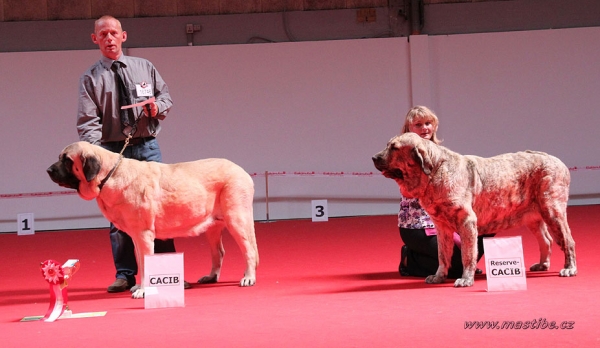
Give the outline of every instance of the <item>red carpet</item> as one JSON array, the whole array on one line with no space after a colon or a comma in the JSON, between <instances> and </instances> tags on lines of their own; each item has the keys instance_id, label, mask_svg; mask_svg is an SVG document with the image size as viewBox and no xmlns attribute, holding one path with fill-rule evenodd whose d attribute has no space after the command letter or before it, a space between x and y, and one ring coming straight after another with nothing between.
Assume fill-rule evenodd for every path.
<instances>
[{"instance_id":1,"label":"red carpet","mask_svg":"<svg viewBox=\"0 0 600 348\"><path fill-rule=\"evenodd\" d=\"M600 284L597 268L600 258L595 241L600 219L600 206L569 207L569 222L575 239L579 274L572 278L560 278L557 274L564 261L562 252L554 245L551 272L528 274L526 291L487 293L485 275L477 276L474 287L454 289L452 280L440 285L427 285L422 278L399 277L397 267L401 243L394 216L339 218L317 223L305 220L256 223L260 260L256 286L249 288L238 287L244 267L240 252L228 234L224 240L227 253L220 283L210 286L196 285L185 292L186 307L145 310L143 300L130 300L129 293L107 294L106 287L113 281L114 273L107 230L55 232L38 232L35 236L0 235L0 265L4 266L0 288L0 330L3 347L104 347L116 345L157 347L161 346L246 347L339 347L468 346L597 346L600 342L598 303ZM59 320L53 323L19 321L24 317L44 314L48 307L48 287L39 270L39 263L47 259L63 262L71 258L79 258L82 266L69 286L69 305L74 313L108 311L104 317ZM186 280L194 282L210 269L209 252L203 237L176 240L177 251L184 252ZM517 329L464 328L476 321L531 321L572 323L572 329ZM538 261L538 248L533 236L525 231L523 237L526 264ZM510 231L500 236L514 235L521 231Z\"/></svg>"}]
</instances>

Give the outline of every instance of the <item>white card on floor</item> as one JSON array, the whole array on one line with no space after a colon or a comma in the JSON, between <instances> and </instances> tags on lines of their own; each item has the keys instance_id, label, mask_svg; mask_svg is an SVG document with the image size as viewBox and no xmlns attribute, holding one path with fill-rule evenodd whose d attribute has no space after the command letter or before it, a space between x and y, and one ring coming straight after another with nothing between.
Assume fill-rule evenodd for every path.
<instances>
[{"instance_id":1,"label":"white card on floor","mask_svg":"<svg viewBox=\"0 0 600 348\"><path fill-rule=\"evenodd\" d=\"M526 279L526 271L524 263L522 240L520 235L515 237L493 238L484 238L483 241L486 267L487 287L487 291L527 290Z\"/></svg>"},{"instance_id":2,"label":"white card on floor","mask_svg":"<svg viewBox=\"0 0 600 348\"><path fill-rule=\"evenodd\" d=\"M144 279L145 295L145 308L185 307L184 292L184 270L183 253L161 253L163 254L145 255Z\"/></svg>"},{"instance_id":3,"label":"white card on floor","mask_svg":"<svg viewBox=\"0 0 600 348\"><path fill-rule=\"evenodd\" d=\"M18 232L17 230L18 235L32 235L35 233L34 220L34 214L32 213L21 213L17 215Z\"/></svg>"},{"instance_id":4,"label":"white card on floor","mask_svg":"<svg viewBox=\"0 0 600 348\"><path fill-rule=\"evenodd\" d=\"M312 209L312 220L313 222L324 221L328 221L328 219L327 200L313 200L311 201Z\"/></svg>"}]
</instances>

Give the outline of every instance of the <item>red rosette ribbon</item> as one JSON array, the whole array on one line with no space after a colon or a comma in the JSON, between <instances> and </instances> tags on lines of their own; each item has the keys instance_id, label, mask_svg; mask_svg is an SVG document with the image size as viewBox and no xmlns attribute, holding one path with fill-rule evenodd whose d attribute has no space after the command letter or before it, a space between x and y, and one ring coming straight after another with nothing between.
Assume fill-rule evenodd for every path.
<instances>
[{"instance_id":1,"label":"red rosette ribbon","mask_svg":"<svg viewBox=\"0 0 600 348\"><path fill-rule=\"evenodd\" d=\"M42 262L40 266L43 277L49 283L50 299L50 304L47 313L42 319L47 322L52 322L59 318L65 310L67 302L67 288L61 285L64 285L65 275L62 266L57 262L53 260L47 260Z\"/></svg>"},{"instance_id":2,"label":"red rosette ribbon","mask_svg":"<svg viewBox=\"0 0 600 348\"><path fill-rule=\"evenodd\" d=\"M57 261L53 260L47 260L42 262L40 266L41 271L44 278L49 284L54 285L63 284L65 275L61 265Z\"/></svg>"}]
</instances>

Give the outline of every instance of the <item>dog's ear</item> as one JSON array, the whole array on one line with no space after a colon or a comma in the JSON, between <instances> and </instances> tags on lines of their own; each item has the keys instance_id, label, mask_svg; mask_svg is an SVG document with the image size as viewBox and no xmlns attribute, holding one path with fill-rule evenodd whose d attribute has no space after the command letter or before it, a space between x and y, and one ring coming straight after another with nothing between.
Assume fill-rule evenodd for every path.
<instances>
[{"instance_id":1,"label":"dog's ear","mask_svg":"<svg viewBox=\"0 0 600 348\"><path fill-rule=\"evenodd\" d=\"M80 157L82 164L84 174L88 183L95 178L98 174L101 168L100 162L95 156L91 155L86 156L83 153Z\"/></svg>"},{"instance_id":2,"label":"dog's ear","mask_svg":"<svg viewBox=\"0 0 600 348\"><path fill-rule=\"evenodd\" d=\"M433 165L431 160L425 148L422 146L417 145L413 148L412 152L412 156L415 161L420 165L424 173L427 175L431 174L432 168L433 170Z\"/></svg>"}]
</instances>

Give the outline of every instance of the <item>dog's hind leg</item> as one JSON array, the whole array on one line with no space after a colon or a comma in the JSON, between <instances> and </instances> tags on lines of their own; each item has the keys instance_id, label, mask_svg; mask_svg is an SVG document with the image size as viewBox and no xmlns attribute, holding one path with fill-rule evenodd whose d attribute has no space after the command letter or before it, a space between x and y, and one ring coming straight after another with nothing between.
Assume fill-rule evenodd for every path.
<instances>
[{"instance_id":1,"label":"dog's hind leg","mask_svg":"<svg viewBox=\"0 0 600 348\"><path fill-rule=\"evenodd\" d=\"M540 184L542 189L543 195L539 195L540 211L542 218L546 224L549 233L564 253L565 259L564 268L560 270L559 275L565 277L575 276L577 272L575 248L575 244L567 220L567 205L570 179L568 169L562 162L561 166L552 172L554 175L547 175Z\"/></svg>"},{"instance_id":2,"label":"dog's hind leg","mask_svg":"<svg viewBox=\"0 0 600 348\"><path fill-rule=\"evenodd\" d=\"M548 209L548 211L541 213L548 227L548 231L565 255L565 259L564 268L560 270L559 275L565 277L575 276L577 273L575 245L567 220L566 207L562 209Z\"/></svg>"},{"instance_id":3,"label":"dog's hind leg","mask_svg":"<svg viewBox=\"0 0 600 348\"><path fill-rule=\"evenodd\" d=\"M243 217L237 216L235 217L230 217L228 224L228 229L238 245L246 261L246 268L243 277L240 282L240 287L253 286L256 281L256 269L258 265L259 259L255 234L253 217L249 216Z\"/></svg>"},{"instance_id":4,"label":"dog's hind leg","mask_svg":"<svg viewBox=\"0 0 600 348\"><path fill-rule=\"evenodd\" d=\"M211 271L209 275L204 276L200 278L197 282L201 284L205 284L216 283L219 278L222 266L225 253L222 241L222 232L223 228L222 224L217 226L213 226L206 231L205 234L210 248L212 265Z\"/></svg>"},{"instance_id":5,"label":"dog's hind leg","mask_svg":"<svg viewBox=\"0 0 600 348\"><path fill-rule=\"evenodd\" d=\"M248 175L244 181L240 180L224 187L220 197L223 214L223 219L229 232L238 245L246 261L246 268L243 277L240 282L240 286L244 287L256 285L256 270L259 260L254 224L253 209L253 196L254 192L252 180Z\"/></svg>"},{"instance_id":6,"label":"dog's hind leg","mask_svg":"<svg viewBox=\"0 0 600 348\"><path fill-rule=\"evenodd\" d=\"M549 270L550 266L551 250L552 238L548 231L546 223L542 219L538 217L537 219L529 221L527 224L527 228L531 231L536 238L538 242L539 249L540 255L540 261L530 266L530 271L545 271Z\"/></svg>"}]
</instances>

